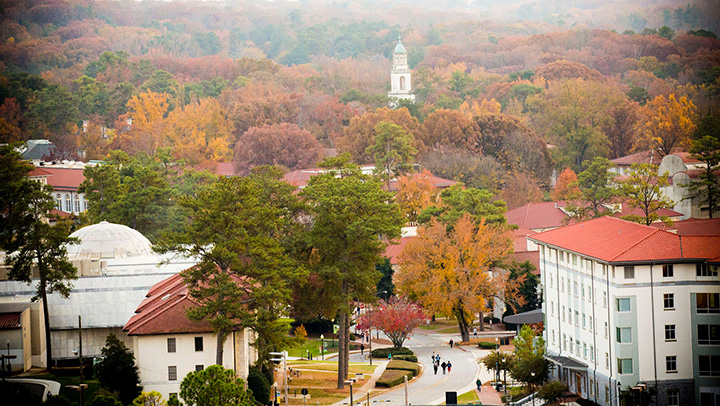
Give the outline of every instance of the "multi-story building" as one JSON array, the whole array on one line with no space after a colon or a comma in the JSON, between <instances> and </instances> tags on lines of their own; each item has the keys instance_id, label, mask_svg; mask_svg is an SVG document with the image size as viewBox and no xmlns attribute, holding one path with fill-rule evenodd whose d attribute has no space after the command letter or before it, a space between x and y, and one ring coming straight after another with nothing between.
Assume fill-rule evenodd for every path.
<instances>
[{"instance_id":1,"label":"multi-story building","mask_svg":"<svg viewBox=\"0 0 720 406\"><path fill-rule=\"evenodd\" d=\"M621 392L654 394L655 404L668 406L685 404L720 405L720 279L717 274L720 263L720 234L699 236L679 235L610 217L605 217L528 236L540 249L541 280L545 318L546 355L553 365L552 377L567 383L572 391L601 405L620 405Z\"/></svg>"}]
</instances>

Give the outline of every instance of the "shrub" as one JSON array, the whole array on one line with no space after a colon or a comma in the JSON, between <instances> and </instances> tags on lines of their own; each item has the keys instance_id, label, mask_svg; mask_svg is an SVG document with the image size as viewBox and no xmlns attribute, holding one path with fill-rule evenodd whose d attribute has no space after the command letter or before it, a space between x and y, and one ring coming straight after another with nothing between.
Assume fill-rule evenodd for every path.
<instances>
[{"instance_id":1,"label":"shrub","mask_svg":"<svg viewBox=\"0 0 720 406\"><path fill-rule=\"evenodd\" d=\"M498 344L490 342L478 342L478 344L479 348L484 349L496 349L500 346Z\"/></svg>"},{"instance_id":2,"label":"shrub","mask_svg":"<svg viewBox=\"0 0 720 406\"><path fill-rule=\"evenodd\" d=\"M393 360L407 361L412 362L418 362L418 359L416 355L410 355L402 354L400 355L393 355Z\"/></svg>"},{"instance_id":3,"label":"shrub","mask_svg":"<svg viewBox=\"0 0 720 406\"><path fill-rule=\"evenodd\" d=\"M295 336L299 339L303 341L307 340L307 332L303 324L299 324L301 325L295 328Z\"/></svg>"},{"instance_id":4,"label":"shrub","mask_svg":"<svg viewBox=\"0 0 720 406\"><path fill-rule=\"evenodd\" d=\"M392 359L394 360L390 361L386 367L386 370L405 370L412 371L414 377L415 376L419 375L421 369L419 364L411 362Z\"/></svg>"},{"instance_id":5,"label":"shrub","mask_svg":"<svg viewBox=\"0 0 720 406\"><path fill-rule=\"evenodd\" d=\"M122 402L118 399L112 396L106 396L98 395L90 401L87 405L90 406L123 406Z\"/></svg>"},{"instance_id":6,"label":"shrub","mask_svg":"<svg viewBox=\"0 0 720 406\"><path fill-rule=\"evenodd\" d=\"M258 367L250 366L247 381L248 388L251 390L254 398L259 404L266 405L270 402L270 384L266 377Z\"/></svg>"},{"instance_id":7,"label":"shrub","mask_svg":"<svg viewBox=\"0 0 720 406\"><path fill-rule=\"evenodd\" d=\"M554 403L561 399L562 395L564 391L568 390L568 386L562 382L558 381L551 381L542 386L538 392L538 395L544 399L549 403Z\"/></svg>"},{"instance_id":8,"label":"shrub","mask_svg":"<svg viewBox=\"0 0 720 406\"><path fill-rule=\"evenodd\" d=\"M412 372L404 370L392 370L386 369L380 377L376 382L376 387L392 387L400 384L404 382L404 377L408 377L409 380L412 376Z\"/></svg>"},{"instance_id":9,"label":"shrub","mask_svg":"<svg viewBox=\"0 0 720 406\"><path fill-rule=\"evenodd\" d=\"M387 358L388 354L392 353L393 358L398 355L413 355L414 353L406 347L394 348L396 347L391 347L387 348L382 348L376 349L372 351L372 356L375 358Z\"/></svg>"}]
</instances>

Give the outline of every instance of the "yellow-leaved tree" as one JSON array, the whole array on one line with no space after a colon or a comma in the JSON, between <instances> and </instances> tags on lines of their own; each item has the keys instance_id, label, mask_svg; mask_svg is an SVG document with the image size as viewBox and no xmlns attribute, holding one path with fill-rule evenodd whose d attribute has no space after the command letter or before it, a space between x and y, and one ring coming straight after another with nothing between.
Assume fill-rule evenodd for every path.
<instances>
[{"instance_id":1,"label":"yellow-leaved tree","mask_svg":"<svg viewBox=\"0 0 720 406\"><path fill-rule=\"evenodd\" d=\"M398 191L396 195L396 202L399 206L410 224L416 224L418 216L420 212L430 206L437 198L437 190L432 181L432 172L425 170L420 173L414 173L410 175L404 175L397 179Z\"/></svg>"},{"instance_id":2,"label":"yellow-leaved tree","mask_svg":"<svg viewBox=\"0 0 720 406\"><path fill-rule=\"evenodd\" d=\"M638 122L640 136L635 145L635 150L656 149L664 156L669 154L677 147L689 148L692 135L696 128L694 122L695 106L691 100L684 96L677 98L674 93L667 96L660 95L646 104L641 110L641 118Z\"/></svg>"},{"instance_id":3,"label":"yellow-leaved tree","mask_svg":"<svg viewBox=\"0 0 720 406\"><path fill-rule=\"evenodd\" d=\"M466 213L449 229L436 219L432 220L428 227L419 228L418 235L409 242L399 257L399 268L395 274L395 283L401 295L406 295L418 302L430 312L434 314L439 314L457 319L463 341L469 341L469 329L475 314L488 310L488 304L492 297L513 295L517 288L524 280L515 280L509 283L505 272L496 269L512 251L512 244L506 226L485 224L484 218L474 222L472 217Z\"/></svg>"},{"instance_id":4,"label":"yellow-leaved tree","mask_svg":"<svg viewBox=\"0 0 720 406\"><path fill-rule=\"evenodd\" d=\"M207 160L218 161L230 161L233 152L231 146L234 142L234 124L230 119L227 111L216 99L206 98L174 110L168 115L167 134L176 155L186 160L191 164L197 164Z\"/></svg>"}]
</instances>

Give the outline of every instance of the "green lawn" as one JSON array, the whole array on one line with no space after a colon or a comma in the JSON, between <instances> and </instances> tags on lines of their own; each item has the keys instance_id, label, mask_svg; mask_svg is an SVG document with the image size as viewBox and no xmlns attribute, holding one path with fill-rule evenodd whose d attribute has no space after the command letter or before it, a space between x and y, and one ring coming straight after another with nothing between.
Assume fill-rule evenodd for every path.
<instances>
[{"instance_id":1,"label":"green lawn","mask_svg":"<svg viewBox=\"0 0 720 406\"><path fill-rule=\"evenodd\" d=\"M314 360L322 359L320 349L321 341L318 339L307 339L306 341L292 348L287 349L289 355L287 356L307 358L309 352L312 356ZM325 355L337 353L338 351L338 344L337 340L324 340L323 343L325 347L324 353ZM359 345L351 342L350 347L351 350L359 350Z\"/></svg>"},{"instance_id":2,"label":"green lawn","mask_svg":"<svg viewBox=\"0 0 720 406\"><path fill-rule=\"evenodd\" d=\"M458 396L457 400L459 404L464 404L473 403L479 400L476 390L472 390L470 391L462 394Z\"/></svg>"}]
</instances>

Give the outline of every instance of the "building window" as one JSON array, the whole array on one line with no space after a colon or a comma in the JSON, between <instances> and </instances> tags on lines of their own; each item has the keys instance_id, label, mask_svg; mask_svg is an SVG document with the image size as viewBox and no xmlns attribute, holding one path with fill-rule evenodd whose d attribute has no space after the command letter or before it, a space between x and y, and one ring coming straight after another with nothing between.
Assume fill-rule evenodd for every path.
<instances>
[{"instance_id":1,"label":"building window","mask_svg":"<svg viewBox=\"0 0 720 406\"><path fill-rule=\"evenodd\" d=\"M616 310L619 312L629 312L631 309L630 298L617 298L616 301Z\"/></svg>"},{"instance_id":2,"label":"building window","mask_svg":"<svg viewBox=\"0 0 720 406\"><path fill-rule=\"evenodd\" d=\"M574 345L574 340L572 339L570 339L570 345L569 349L570 353L573 353Z\"/></svg>"},{"instance_id":3,"label":"building window","mask_svg":"<svg viewBox=\"0 0 720 406\"><path fill-rule=\"evenodd\" d=\"M177 399L178 397L178 393L169 393L169 397L170 399L174 398Z\"/></svg>"},{"instance_id":4,"label":"building window","mask_svg":"<svg viewBox=\"0 0 720 406\"><path fill-rule=\"evenodd\" d=\"M589 379L589 383L588 388L590 396L592 396L593 392L594 383L593 379Z\"/></svg>"},{"instance_id":5,"label":"building window","mask_svg":"<svg viewBox=\"0 0 720 406\"><path fill-rule=\"evenodd\" d=\"M677 373L677 356L672 355L674 356L666 356L666 372L669 373Z\"/></svg>"},{"instance_id":6,"label":"building window","mask_svg":"<svg viewBox=\"0 0 720 406\"><path fill-rule=\"evenodd\" d=\"M195 345L195 351L198 352L203 351L203 337L195 337L195 341L194 339Z\"/></svg>"},{"instance_id":7,"label":"building window","mask_svg":"<svg viewBox=\"0 0 720 406\"><path fill-rule=\"evenodd\" d=\"M665 266L664 264L662 268L663 272L663 278L671 278L674 276L674 272L673 265L671 264L666 264Z\"/></svg>"},{"instance_id":8,"label":"building window","mask_svg":"<svg viewBox=\"0 0 720 406\"><path fill-rule=\"evenodd\" d=\"M575 316L575 325L578 326L579 326L579 313L577 310L574 312Z\"/></svg>"},{"instance_id":9,"label":"building window","mask_svg":"<svg viewBox=\"0 0 720 406\"><path fill-rule=\"evenodd\" d=\"M605 387L605 401L607 404L610 400L610 393L609 388L606 384Z\"/></svg>"},{"instance_id":10,"label":"building window","mask_svg":"<svg viewBox=\"0 0 720 406\"><path fill-rule=\"evenodd\" d=\"M551 316L554 316L554 303L555 302L551 301L550 308L551 312Z\"/></svg>"},{"instance_id":11,"label":"building window","mask_svg":"<svg viewBox=\"0 0 720 406\"><path fill-rule=\"evenodd\" d=\"M195 371L202 371L204 369L204 365L195 365Z\"/></svg>"},{"instance_id":12,"label":"building window","mask_svg":"<svg viewBox=\"0 0 720 406\"><path fill-rule=\"evenodd\" d=\"M606 322L604 322L604 338L608 338L608 323Z\"/></svg>"},{"instance_id":13,"label":"building window","mask_svg":"<svg viewBox=\"0 0 720 406\"><path fill-rule=\"evenodd\" d=\"M75 196L75 200L74 202L75 208L75 212L80 212L80 201L78 196Z\"/></svg>"},{"instance_id":14,"label":"building window","mask_svg":"<svg viewBox=\"0 0 720 406\"><path fill-rule=\"evenodd\" d=\"M562 306L562 320L565 321L566 319L566 315L565 315L566 310L565 306Z\"/></svg>"},{"instance_id":15,"label":"building window","mask_svg":"<svg viewBox=\"0 0 720 406\"><path fill-rule=\"evenodd\" d=\"M602 264L602 277L605 278L607 274L607 266L606 264Z\"/></svg>"},{"instance_id":16,"label":"building window","mask_svg":"<svg viewBox=\"0 0 720 406\"><path fill-rule=\"evenodd\" d=\"M588 326L589 331L592 332L593 330L593 320L592 316L588 316L589 321Z\"/></svg>"},{"instance_id":17,"label":"building window","mask_svg":"<svg viewBox=\"0 0 720 406\"><path fill-rule=\"evenodd\" d=\"M665 294L663 295L664 305L664 309L667 310L674 310L675 306L674 301L674 294L670 293L671 294Z\"/></svg>"},{"instance_id":18,"label":"building window","mask_svg":"<svg viewBox=\"0 0 720 406\"><path fill-rule=\"evenodd\" d=\"M176 338L168 338L167 341L167 352L170 353L175 353L176 351Z\"/></svg>"},{"instance_id":19,"label":"building window","mask_svg":"<svg viewBox=\"0 0 720 406\"><path fill-rule=\"evenodd\" d=\"M62 210L62 201L61 194L56 194L56 204L57 210Z\"/></svg>"},{"instance_id":20,"label":"building window","mask_svg":"<svg viewBox=\"0 0 720 406\"><path fill-rule=\"evenodd\" d=\"M624 269L624 279L634 279L634 266L625 266Z\"/></svg>"},{"instance_id":21,"label":"building window","mask_svg":"<svg viewBox=\"0 0 720 406\"><path fill-rule=\"evenodd\" d=\"M553 275L551 274L549 274L549 284L550 288L553 288Z\"/></svg>"},{"instance_id":22,"label":"building window","mask_svg":"<svg viewBox=\"0 0 720 406\"><path fill-rule=\"evenodd\" d=\"M587 359L587 344L585 343L583 343L583 358L586 359Z\"/></svg>"},{"instance_id":23,"label":"building window","mask_svg":"<svg viewBox=\"0 0 720 406\"><path fill-rule=\"evenodd\" d=\"M633 372L633 365L632 358L625 358L627 359L618 358L617 360L617 364L618 374L632 374Z\"/></svg>"},{"instance_id":24,"label":"building window","mask_svg":"<svg viewBox=\"0 0 720 406\"><path fill-rule=\"evenodd\" d=\"M717 277L718 273L718 268L717 266L713 266L706 264L696 264L696 276L701 277Z\"/></svg>"},{"instance_id":25,"label":"building window","mask_svg":"<svg viewBox=\"0 0 720 406\"><path fill-rule=\"evenodd\" d=\"M72 210L70 196L69 194L66 194L65 201L65 211L67 212L71 212Z\"/></svg>"},{"instance_id":26,"label":"building window","mask_svg":"<svg viewBox=\"0 0 720 406\"><path fill-rule=\"evenodd\" d=\"M584 313L582 316L582 328L585 329L586 327L586 317Z\"/></svg>"},{"instance_id":27,"label":"building window","mask_svg":"<svg viewBox=\"0 0 720 406\"><path fill-rule=\"evenodd\" d=\"M571 281L568 277L567 284L567 291L569 295L572 292Z\"/></svg>"},{"instance_id":28,"label":"building window","mask_svg":"<svg viewBox=\"0 0 720 406\"><path fill-rule=\"evenodd\" d=\"M563 334L563 341L562 345L564 351L565 350L567 349L567 339L566 334Z\"/></svg>"},{"instance_id":29,"label":"building window","mask_svg":"<svg viewBox=\"0 0 720 406\"><path fill-rule=\"evenodd\" d=\"M697 325L698 337L698 345L720 345L720 325Z\"/></svg>"},{"instance_id":30,"label":"building window","mask_svg":"<svg viewBox=\"0 0 720 406\"><path fill-rule=\"evenodd\" d=\"M609 355L606 351L605 356L605 364L606 364L605 368L608 369L610 368L609 363Z\"/></svg>"},{"instance_id":31,"label":"building window","mask_svg":"<svg viewBox=\"0 0 720 406\"><path fill-rule=\"evenodd\" d=\"M590 349L590 360L593 361L594 361L594 348L591 344Z\"/></svg>"},{"instance_id":32,"label":"building window","mask_svg":"<svg viewBox=\"0 0 720 406\"><path fill-rule=\"evenodd\" d=\"M177 366L168 366L168 380L171 381L176 381L177 379Z\"/></svg>"},{"instance_id":33,"label":"building window","mask_svg":"<svg viewBox=\"0 0 720 406\"><path fill-rule=\"evenodd\" d=\"M554 329L551 330L552 344L555 345L555 333Z\"/></svg>"},{"instance_id":34,"label":"building window","mask_svg":"<svg viewBox=\"0 0 720 406\"><path fill-rule=\"evenodd\" d=\"M702 354L699 358L699 376L708 377L712 377L716 376L720 377L720 355L708 355L702 356Z\"/></svg>"},{"instance_id":35,"label":"building window","mask_svg":"<svg viewBox=\"0 0 720 406\"><path fill-rule=\"evenodd\" d=\"M720 293L696 293L697 313L720 313Z\"/></svg>"},{"instance_id":36,"label":"building window","mask_svg":"<svg viewBox=\"0 0 720 406\"><path fill-rule=\"evenodd\" d=\"M668 389L666 393L666 404L669 406L678 406L680 405L679 398L680 400L679 391L675 389L674 389Z\"/></svg>"},{"instance_id":37,"label":"building window","mask_svg":"<svg viewBox=\"0 0 720 406\"><path fill-rule=\"evenodd\" d=\"M576 340L576 354L579 358L580 355L581 349L581 344L579 340Z\"/></svg>"},{"instance_id":38,"label":"building window","mask_svg":"<svg viewBox=\"0 0 720 406\"><path fill-rule=\"evenodd\" d=\"M578 295L578 282L574 282L574 294L576 298Z\"/></svg>"},{"instance_id":39,"label":"building window","mask_svg":"<svg viewBox=\"0 0 720 406\"><path fill-rule=\"evenodd\" d=\"M562 293L563 291L564 293L564 277L561 277L560 289Z\"/></svg>"},{"instance_id":40,"label":"building window","mask_svg":"<svg viewBox=\"0 0 720 406\"><path fill-rule=\"evenodd\" d=\"M607 292L603 291L603 307L606 308L607 306Z\"/></svg>"},{"instance_id":41,"label":"building window","mask_svg":"<svg viewBox=\"0 0 720 406\"><path fill-rule=\"evenodd\" d=\"M563 262L565 261L565 256L564 251L560 251L560 261Z\"/></svg>"},{"instance_id":42,"label":"building window","mask_svg":"<svg viewBox=\"0 0 720 406\"><path fill-rule=\"evenodd\" d=\"M631 328L628 327L624 328L617 327L616 330L616 334L617 342L620 343L630 343L632 340Z\"/></svg>"},{"instance_id":43,"label":"building window","mask_svg":"<svg viewBox=\"0 0 720 406\"><path fill-rule=\"evenodd\" d=\"M665 325L665 341L675 341L676 339L676 332L675 325Z\"/></svg>"}]
</instances>

